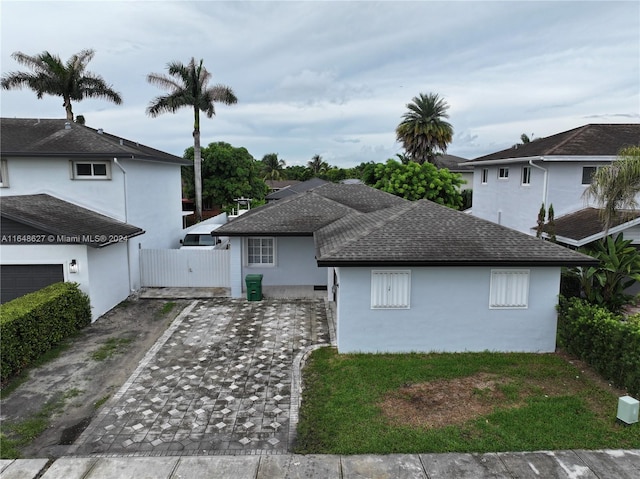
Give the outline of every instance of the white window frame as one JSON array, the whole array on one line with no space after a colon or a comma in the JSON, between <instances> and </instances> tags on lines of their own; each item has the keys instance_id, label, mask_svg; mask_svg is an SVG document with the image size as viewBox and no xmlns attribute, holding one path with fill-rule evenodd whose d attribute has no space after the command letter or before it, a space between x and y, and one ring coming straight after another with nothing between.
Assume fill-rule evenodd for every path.
<instances>
[{"instance_id":1,"label":"white window frame","mask_svg":"<svg viewBox=\"0 0 640 479\"><path fill-rule=\"evenodd\" d=\"M277 259L276 255L277 249L276 244L277 242L275 237L264 237L249 237L245 238L245 265L252 267L274 267L277 263ZM251 256L249 252L250 248L250 242L253 240L259 240L261 243L260 249L264 248L262 242L266 240L271 241L271 255L265 254L261 251L259 255L261 262L250 262ZM272 262L263 262L264 256L271 256Z\"/></svg>"},{"instance_id":2,"label":"white window frame","mask_svg":"<svg viewBox=\"0 0 640 479\"><path fill-rule=\"evenodd\" d=\"M411 270L371 270L371 309L410 309L411 283Z\"/></svg>"},{"instance_id":3,"label":"white window frame","mask_svg":"<svg viewBox=\"0 0 640 479\"><path fill-rule=\"evenodd\" d=\"M531 167L529 166L523 166L522 168L521 183L524 186L529 186L531 183Z\"/></svg>"},{"instance_id":4,"label":"white window frame","mask_svg":"<svg viewBox=\"0 0 640 479\"><path fill-rule=\"evenodd\" d=\"M7 160L3 159L1 160L0 161L0 188L8 188L9 186L9 180L8 173Z\"/></svg>"},{"instance_id":5,"label":"white window frame","mask_svg":"<svg viewBox=\"0 0 640 479\"><path fill-rule=\"evenodd\" d=\"M71 162L71 175L72 179L77 180L111 180L111 165L110 161L100 160L99 161L93 160L75 160ZM78 174L78 165L82 165L91 164L91 175L82 175ZM105 175L95 175L95 165L104 165L106 173Z\"/></svg>"},{"instance_id":6,"label":"white window frame","mask_svg":"<svg viewBox=\"0 0 640 479\"><path fill-rule=\"evenodd\" d=\"M528 309L528 305L530 284L530 269L491 269L489 309Z\"/></svg>"},{"instance_id":7,"label":"white window frame","mask_svg":"<svg viewBox=\"0 0 640 479\"><path fill-rule=\"evenodd\" d=\"M489 169L487 168L482 168L481 173L481 184L485 185L488 184Z\"/></svg>"},{"instance_id":8,"label":"white window frame","mask_svg":"<svg viewBox=\"0 0 640 479\"><path fill-rule=\"evenodd\" d=\"M509 167L499 167L498 170L498 179L501 180L508 180L509 176Z\"/></svg>"}]
</instances>

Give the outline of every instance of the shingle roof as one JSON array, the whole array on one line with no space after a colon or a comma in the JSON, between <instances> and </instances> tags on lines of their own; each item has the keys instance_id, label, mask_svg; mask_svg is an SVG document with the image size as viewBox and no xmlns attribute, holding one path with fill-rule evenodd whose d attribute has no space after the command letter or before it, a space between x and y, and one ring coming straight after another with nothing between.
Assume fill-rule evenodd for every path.
<instances>
[{"instance_id":1,"label":"shingle roof","mask_svg":"<svg viewBox=\"0 0 640 479\"><path fill-rule=\"evenodd\" d=\"M268 201L273 200L278 200L307 191L327 183L328 182L319 178L312 178L306 181L291 185L287 187L271 193L264 198Z\"/></svg>"},{"instance_id":2,"label":"shingle roof","mask_svg":"<svg viewBox=\"0 0 640 479\"><path fill-rule=\"evenodd\" d=\"M453 172L458 172L473 171L473 167L470 165L465 165L464 163L467 159L460 157L452 155L445 154L436 157L434 164L439 168L446 168Z\"/></svg>"},{"instance_id":3,"label":"shingle roof","mask_svg":"<svg viewBox=\"0 0 640 479\"><path fill-rule=\"evenodd\" d=\"M585 243L583 240L603 235L604 231L604 222L601 215L602 210L595 208L587 208L559 217L554 220L555 225L554 229L556 236L571 240L580 246ZM640 211L624 211L615 219L610 226L610 230L614 230L616 227L624 225L640 218ZM550 233L551 229L548 223L544 227L544 233Z\"/></svg>"},{"instance_id":4,"label":"shingle roof","mask_svg":"<svg viewBox=\"0 0 640 479\"><path fill-rule=\"evenodd\" d=\"M348 214L358 212L367 212L407 203L404 199L362 184L339 184L327 183L311 190L253 209L230 221L218 230L219 234L231 236L254 235L266 234L271 235L309 235L326 225Z\"/></svg>"},{"instance_id":5,"label":"shingle roof","mask_svg":"<svg viewBox=\"0 0 640 479\"><path fill-rule=\"evenodd\" d=\"M315 232L316 255L319 266L396 266L400 265L447 266L471 265L482 266L515 265L519 266L593 264L594 259L564 247L425 200L414 202L368 214L351 214Z\"/></svg>"},{"instance_id":6,"label":"shingle roof","mask_svg":"<svg viewBox=\"0 0 640 479\"><path fill-rule=\"evenodd\" d=\"M28 119L0 118L0 130L2 138L0 145L0 151L4 156L47 157L118 158L127 158L185 165L190 165L190 162L179 157L117 136L63 119Z\"/></svg>"},{"instance_id":7,"label":"shingle roof","mask_svg":"<svg viewBox=\"0 0 640 479\"><path fill-rule=\"evenodd\" d=\"M61 235L80 238L73 243L86 244L95 247L103 247L125 238L129 238L145 233L142 229L127 223L122 222L77 205L46 194L3 196L0 200L0 215L13 221L27 225L52 235ZM56 241L48 241L45 243L56 243Z\"/></svg>"},{"instance_id":8,"label":"shingle roof","mask_svg":"<svg viewBox=\"0 0 640 479\"><path fill-rule=\"evenodd\" d=\"M640 123L634 124L589 124L544 138L538 138L528 143L519 145L500 151L476 158L469 161L474 162L516 158L524 158L542 156L616 156L623 147L640 145Z\"/></svg>"}]
</instances>

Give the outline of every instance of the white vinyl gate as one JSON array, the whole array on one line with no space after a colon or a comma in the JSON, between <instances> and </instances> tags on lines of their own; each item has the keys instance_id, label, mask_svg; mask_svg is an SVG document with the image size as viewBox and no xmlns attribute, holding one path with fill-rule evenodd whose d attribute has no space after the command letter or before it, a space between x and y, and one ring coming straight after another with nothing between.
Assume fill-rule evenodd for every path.
<instances>
[{"instance_id":1,"label":"white vinyl gate","mask_svg":"<svg viewBox=\"0 0 640 479\"><path fill-rule=\"evenodd\" d=\"M218 250L155 249L140 249L140 260L141 282L143 287L230 287L230 249Z\"/></svg>"}]
</instances>

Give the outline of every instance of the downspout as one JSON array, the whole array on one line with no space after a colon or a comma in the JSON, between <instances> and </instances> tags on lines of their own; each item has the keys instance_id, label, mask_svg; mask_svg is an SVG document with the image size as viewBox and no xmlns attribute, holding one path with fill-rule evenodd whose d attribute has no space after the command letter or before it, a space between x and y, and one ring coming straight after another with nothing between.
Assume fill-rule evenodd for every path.
<instances>
[{"instance_id":1,"label":"downspout","mask_svg":"<svg viewBox=\"0 0 640 479\"><path fill-rule=\"evenodd\" d=\"M529 165L535 168L542 170L544 172L543 189L542 198L542 202L547 208L547 200L548 178L548 171L547 169L533 163L534 160L529 160ZM541 160L545 159L542 157L540 157L540 161Z\"/></svg>"},{"instance_id":2,"label":"downspout","mask_svg":"<svg viewBox=\"0 0 640 479\"><path fill-rule=\"evenodd\" d=\"M125 223L128 223L127 192L127 172L119 162L117 157L114 157L114 162L117 167L122 171L123 175L124 202ZM127 261L128 273L129 287L130 293L133 292L132 285L132 280L130 252L130 246L127 241Z\"/></svg>"}]
</instances>

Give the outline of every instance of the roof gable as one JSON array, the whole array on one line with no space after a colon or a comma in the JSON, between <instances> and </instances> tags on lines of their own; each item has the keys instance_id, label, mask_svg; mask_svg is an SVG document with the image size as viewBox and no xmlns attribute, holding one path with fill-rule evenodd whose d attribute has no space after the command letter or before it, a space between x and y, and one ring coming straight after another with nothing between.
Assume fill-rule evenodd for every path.
<instances>
[{"instance_id":1,"label":"roof gable","mask_svg":"<svg viewBox=\"0 0 640 479\"><path fill-rule=\"evenodd\" d=\"M97 158L123 158L170 163L181 165L191 165L191 162L174 155L82 125L63 119L28 119L0 118L0 129L2 133L2 140L0 147L1 155L10 156L33 157L70 157Z\"/></svg>"},{"instance_id":2,"label":"roof gable","mask_svg":"<svg viewBox=\"0 0 640 479\"><path fill-rule=\"evenodd\" d=\"M537 139L525 144L515 145L510 148L473 159L469 162L478 162L505 159L547 156L617 156L621 148L640 145L640 123L635 124L589 124L547 137Z\"/></svg>"},{"instance_id":3,"label":"roof gable","mask_svg":"<svg viewBox=\"0 0 640 479\"><path fill-rule=\"evenodd\" d=\"M6 196L2 197L0 213L2 217L57 237L59 235L71 238L74 244L85 244L95 247L101 247L145 233L142 229L127 223L122 222L80 206L46 194L30 195ZM61 243L57 239L51 240L45 238L44 244L50 244Z\"/></svg>"},{"instance_id":4,"label":"roof gable","mask_svg":"<svg viewBox=\"0 0 640 479\"><path fill-rule=\"evenodd\" d=\"M469 265L542 265L591 264L596 260L564 247L425 200L418 201L368 214L348 216L316 232L316 252L319 266L398 265L440 265L444 266Z\"/></svg>"}]
</instances>

